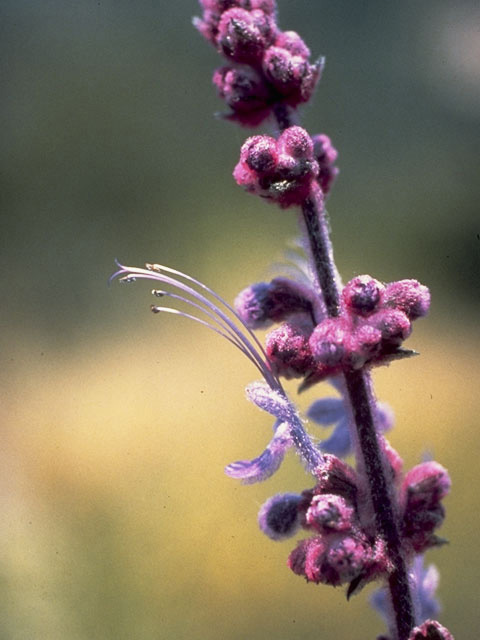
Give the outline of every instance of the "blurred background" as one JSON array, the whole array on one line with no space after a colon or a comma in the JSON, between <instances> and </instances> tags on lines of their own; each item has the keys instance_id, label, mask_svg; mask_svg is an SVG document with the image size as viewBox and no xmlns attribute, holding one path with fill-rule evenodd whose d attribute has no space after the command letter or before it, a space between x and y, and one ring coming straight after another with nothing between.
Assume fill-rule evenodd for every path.
<instances>
[{"instance_id":1,"label":"blurred background","mask_svg":"<svg viewBox=\"0 0 480 640\"><path fill-rule=\"evenodd\" d=\"M149 285L106 286L116 258L130 265L154 260L194 274L230 301L246 284L271 277L270 263L281 260L286 243L296 234L296 213L277 209L242 192L230 177L247 131L212 116L223 109L209 80L220 59L189 23L199 11L195 0L129 0L3 0L0 9L1 87L1 322L0 487L2 522L0 533L0 639L5 640L201 640L374 638L384 626L367 604L370 587L346 604L344 590L306 584L284 566L293 542L273 543L260 534L255 520L259 506L275 492L301 490L312 485L293 454L270 482L245 488L222 474L225 463L258 455L270 437L271 421L244 400L243 386L258 377L251 365L218 337L181 319L151 315ZM412 467L428 451L450 470L454 484L441 534L452 543L427 555L441 570L442 621L460 639L476 639L479 620L477 593L480 465L478 459L478 356L479 270L480 10L477 2L436 0L394 2L317 2L279 0L280 28L299 30L315 55L326 55L327 66L314 102L303 110L303 123L311 133L328 132L338 150L341 173L328 204L337 262L345 281L363 272L385 281L413 276L432 288L431 316L418 322L407 345L423 355L375 372L377 396L393 405L398 421L390 439ZM309 392L301 405L329 391L325 384Z\"/></svg>"}]
</instances>

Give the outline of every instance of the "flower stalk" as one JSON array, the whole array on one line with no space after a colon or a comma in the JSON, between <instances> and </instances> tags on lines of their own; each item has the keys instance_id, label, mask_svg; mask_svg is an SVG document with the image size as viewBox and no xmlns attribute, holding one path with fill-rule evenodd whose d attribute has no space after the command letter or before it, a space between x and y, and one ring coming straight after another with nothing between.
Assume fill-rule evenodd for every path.
<instances>
[{"instance_id":1,"label":"flower stalk","mask_svg":"<svg viewBox=\"0 0 480 640\"><path fill-rule=\"evenodd\" d=\"M277 28L275 0L200 0L203 17L194 19L194 27L228 60L226 65L214 71L213 82L230 110L224 117L243 126L255 127L270 120L275 123L279 136L255 135L244 141L233 175L238 185L283 209L298 208L307 262L298 257L294 260L301 273L299 278L279 278L249 286L238 295L233 308L211 289L189 275L161 265L147 264L145 269L120 266L114 276L125 282L147 278L163 284L151 293L167 302L181 302L189 311L152 304L154 313L174 313L204 325L229 341L254 364L264 380L247 386L247 398L274 419L272 440L257 458L229 463L224 472L246 484L267 480L279 468L289 448L295 448L308 472L313 476L314 486L299 494L281 493L264 502L258 517L260 529L273 540L283 540L303 529L310 536L300 541L287 560L292 572L316 584L345 585L347 599L375 579L383 584L371 602L387 622L390 636L381 640L454 640L450 632L430 617L440 610L434 594L439 574L433 566L423 570L423 552L445 542L434 534L446 515L442 502L451 487L448 472L435 461L423 462L404 474L402 459L383 435L392 425L391 411L375 399L370 369L416 353L401 346L411 333L413 321L427 314L430 302L429 290L415 280L401 280L384 284L368 275L358 276L343 286L334 261L325 203L338 173L335 148L326 134L310 135L298 125L298 106L311 100L325 64L323 59L310 63L310 51L298 34ZM281 385L281 378L300 378L299 392L325 381L341 396L315 400L306 415L323 428L336 424L332 436L319 442L310 436L301 417ZM279 325L267 335L264 348L252 330L269 327L273 322ZM355 468L340 459L355 454Z\"/></svg>"}]
</instances>

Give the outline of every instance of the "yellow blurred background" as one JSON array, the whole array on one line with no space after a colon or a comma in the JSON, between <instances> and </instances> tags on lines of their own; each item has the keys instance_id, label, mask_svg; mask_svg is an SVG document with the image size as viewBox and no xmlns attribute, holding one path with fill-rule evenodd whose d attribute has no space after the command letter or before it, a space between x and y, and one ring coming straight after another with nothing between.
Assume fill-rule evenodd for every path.
<instances>
[{"instance_id":1,"label":"yellow blurred background","mask_svg":"<svg viewBox=\"0 0 480 640\"><path fill-rule=\"evenodd\" d=\"M64 1L5 0L2 7L3 102L1 280L0 479L2 522L0 533L0 638L7 640L150 640L374 638L384 627L367 602L371 587L347 604L344 591L305 583L285 567L293 541L274 543L260 533L255 519L260 505L275 492L303 490L312 483L292 454L268 483L244 487L222 474L225 463L258 455L271 437L271 421L244 400L244 385L257 378L255 370L228 343L185 320L151 315L149 285L106 286L116 257L131 265L154 260L193 273L230 301L244 285L269 277L269 264L281 260L284 245L296 232L295 213L279 211L242 193L230 178L245 132L210 116L222 108L210 86L210 72L221 62L188 24L196 2ZM478 507L478 383L480 370L478 346L479 277L478 172L480 45L472 25L480 14L472 2L328 3L279 2L281 27L299 30L316 55L327 55L327 70L313 105L305 108L304 121L311 132L326 131L340 150L341 175L329 204L337 261L345 280L366 271L384 281L415 276L433 289L432 314L418 323L407 345L421 352L420 357L375 371L376 394L395 408L396 426L390 438L411 467L428 451L451 471L453 486L442 534L451 544L427 555L441 570L442 622L463 640L477 638ZM302 407L329 388L323 384L301 398Z\"/></svg>"}]
</instances>

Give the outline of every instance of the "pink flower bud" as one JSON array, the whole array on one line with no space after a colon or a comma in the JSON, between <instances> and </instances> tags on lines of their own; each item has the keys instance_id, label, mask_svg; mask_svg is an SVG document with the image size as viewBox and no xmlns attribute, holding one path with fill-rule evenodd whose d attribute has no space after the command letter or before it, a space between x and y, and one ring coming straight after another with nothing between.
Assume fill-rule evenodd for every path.
<instances>
[{"instance_id":1,"label":"pink flower bud","mask_svg":"<svg viewBox=\"0 0 480 640\"><path fill-rule=\"evenodd\" d=\"M318 181L324 194L329 194L331 187L339 172L339 169L333 165L337 158L338 154L337 150L332 146L330 138L324 134L316 134L312 139L314 146L314 154L319 166L319 172Z\"/></svg>"},{"instance_id":2,"label":"pink flower bud","mask_svg":"<svg viewBox=\"0 0 480 640\"><path fill-rule=\"evenodd\" d=\"M299 542L294 550L290 554L287 562L287 566L297 575L305 576L306 555L311 542L310 538Z\"/></svg>"},{"instance_id":3,"label":"pink flower bud","mask_svg":"<svg viewBox=\"0 0 480 640\"><path fill-rule=\"evenodd\" d=\"M358 488L358 480L356 471L350 466L339 458L330 454L324 454L324 463L316 470L317 484L314 490L314 494L334 494L344 497L349 504L355 505Z\"/></svg>"},{"instance_id":4,"label":"pink flower bud","mask_svg":"<svg viewBox=\"0 0 480 640\"><path fill-rule=\"evenodd\" d=\"M343 318L325 318L314 330L309 341L311 351L315 359L327 366L334 367L341 364L346 356L346 343L349 332L349 328L346 322Z\"/></svg>"},{"instance_id":5,"label":"pink flower bud","mask_svg":"<svg viewBox=\"0 0 480 640\"><path fill-rule=\"evenodd\" d=\"M261 110L267 110L267 116L270 110L267 104L269 94L264 82L260 75L252 69L246 66L235 68L226 66L216 70L213 77L213 82L216 86L220 96L233 111L248 114Z\"/></svg>"},{"instance_id":6,"label":"pink flower bud","mask_svg":"<svg viewBox=\"0 0 480 640\"><path fill-rule=\"evenodd\" d=\"M406 314L399 310L386 308L381 310L369 317L369 323L377 328L382 333L382 340L385 345L394 346L398 346L411 334L411 324Z\"/></svg>"},{"instance_id":7,"label":"pink flower bud","mask_svg":"<svg viewBox=\"0 0 480 640\"><path fill-rule=\"evenodd\" d=\"M277 164L277 141L271 137L263 135L250 137L242 147L241 152L241 157L243 156L245 162L251 170L255 172L258 177L272 172Z\"/></svg>"},{"instance_id":8,"label":"pink flower bud","mask_svg":"<svg viewBox=\"0 0 480 640\"><path fill-rule=\"evenodd\" d=\"M429 461L416 466L407 473L401 486L400 499L404 509L403 522L403 533L415 551L419 553L431 547L439 544L440 540L434 535L434 531L442 524L445 514L444 508L440 501L448 494L451 484L450 478L446 469L435 461Z\"/></svg>"},{"instance_id":9,"label":"pink flower bud","mask_svg":"<svg viewBox=\"0 0 480 640\"><path fill-rule=\"evenodd\" d=\"M310 51L309 49L299 34L294 31L287 31L279 33L275 41L275 46L286 50L293 55L303 57L306 61L310 56Z\"/></svg>"},{"instance_id":10,"label":"pink flower bud","mask_svg":"<svg viewBox=\"0 0 480 640\"><path fill-rule=\"evenodd\" d=\"M239 8L231 8L223 13L218 26L217 46L226 56L239 63L254 63L260 61L266 48L273 42L276 34L276 28L273 18L260 10L249 11Z\"/></svg>"},{"instance_id":11,"label":"pink flower bud","mask_svg":"<svg viewBox=\"0 0 480 640\"><path fill-rule=\"evenodd\" d=\"M409 636L409 640L454 640L453 635L448 630L435 620L428 620L421 625L413 629L411 635Z\"/></svg>"},{"instance_id":12,"label":"pink flower bud","mask_svg":"<svg viewBox=\"0 0 480 640\"><path fill-rule=\"evenodd\" d=\"M278 140L278 147L279 153L284 153L298 160L314 160L313 149L313 143L308 133L301 126L292 126L285 130L280 136Z\"/></svg>"},{"instance_id":13,"label":"pink flower bud","mask_svg":"<svg viewBox=\"0 0 480 640\"><path fill-rule=\"evenodd\" d=\"M332 494L318 494L313 496L305 517L306 524L315 529L321 533L337 531L344 531L352 529L355 517L355 512L353 507L349 505L343 497Z\"/></svg>"},{"instance_id":14,"label":"pink flower bud","mask_svg":"<svg viewBox=\"0 0 480 640\"><path fill-rule=\"evenodd\" d=\"M301 328L289 323L285 323L280 326L268 334L266 338L266 353L275 371L288 379L303 376L314 368L314 364L308 341L308 334Z\"/></svg>"},{"instance_id":15,"label":"pink flower bud","mask_svg":"<svg viewBox=\"0 0 480 640\"><path fill-rule=\"evenodd\" d=\"M320 65L310 65L303 55L294 55L288 49L277 46L271 46L266 51L263 60L263 70L267 78L281 95L285 97L287 101L291 106L295 106L310 99L320 76Z\"/></svg>"},{"instance_id":16,"label":"pink flower bud","mask_svg":"<svg viewBox=\"0 0 480 640\"><path fill-rule=\"evenodd\" d=\"M375 311L380 301L381 294L385 288L379 281L368 275L362 275L354 278L343 288L342 297L344 303L348 310L355 314L363 316L367 316Z\"/></svg>"},{"instance_id":17,"label":"pink flower bud","mask_svg":"<svg viewBox=\"0 0 480 640\"><path fill-rule=\"evenodd\" d=\"M412 279L410 280L401 280L388 284L383 296L383 304L389 307L393 307L402 311L407 315L410 320L425 316L428 312L430 304L430 293L427 287L421 284L417 281Z\"/></svg>"}]
</instances>

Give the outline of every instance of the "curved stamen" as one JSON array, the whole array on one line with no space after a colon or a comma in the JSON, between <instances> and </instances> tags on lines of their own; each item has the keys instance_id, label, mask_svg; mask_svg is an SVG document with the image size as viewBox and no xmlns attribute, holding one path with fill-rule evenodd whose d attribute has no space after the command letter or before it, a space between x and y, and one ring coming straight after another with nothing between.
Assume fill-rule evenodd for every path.
<instances>
[{"instance_id":1,"label":"curved stamen","mask_svg":"<svg viewBox=\"0 0 480 640\"><path fill-rule=\"evenodd\" d=\"M135 279L153 279L181 290L204 305L220 318L226 330L227 326L244 345L246 350L251 354L265 379L273 388L279 388L280 384L278 380L271 370L263 348L256 337L245 325L233 308L207 286L192 277L170 268L159 265L146 265L152 268L144 269L124 266L117 262L120 269L110 278L120 277L120 281L126 281L130 282ZM261 354L245 334L218 306L201 293L179 280L166 275L162 271L177 275L198 286L205 290L223 305L254 338L255 342L260 346Z\"/></svg>"},{"instance_id":2,"label":"curved stamen","mask_svg":"<svg viewBox=\"0 0 480 640\"><path fill-rule=\"evenodd\" d=\"M236 334L228 326L223 324L215 315L200 305L189 299L183 296L166 291L152 289L152 294L157 297L166 297L178 300L200 311L206 315L222 329L216 332L226 338L241 350L248 357L252 359L251 354L247 351L245 347L238 339ZM207 324L210 328L215 329L214 325ZM231 339L228 338L229 335Z\"/></svg>"},{"instance_id":3,"label":"curved stamen","mask_svg":"<svg viewBox=\"0 0 480 640\"><path fill-rule=\"evenodd\" d=\"M151 305L151 309L153 313L169 313L173 315L177 315L194 321L210 329L227 340L241 351L252 363L260 372L263 376L264 374L263 370L249 353L244 350L244 348L228 335L206 321L191 314L173 308L154 305Z\"/></svg>"},{"instance_id":4,"label":"curved stamen","mask_svg":"<svg viewBox=\"0 0 480 640\"><path fill-rule=\"evenodd\" d=\"M261 373L273 393L279 394L285 401L288 411L288 422L293 443L311 472L323 463L323 457L306 432L293 404L289 400L278 378L270 369L269 361L258 339L244 323L235 310L213 290L194 278L176 270L156 264L147 264L147 269L127 267L117 262L119 269L111 276L110 281L118 277L121 282L131 282L137 279L153 279L176 288L186 296L170 292L154 291L159 297L165 295L183 302L207 315L217 326L195 315L169 307L152 305L152 311L159 313L169 313L187 318L207 327L225 338L245 354ZM176 278L164 274L169 273L184 279L205 291L231 313L246 332L242 331L229 316L203 294ZM246 333L253 338L253 345Z\"/></svg>"}]
</instances>

